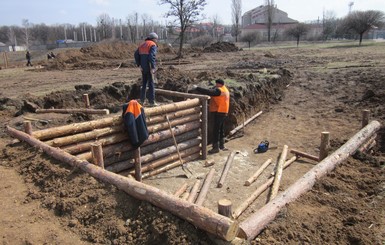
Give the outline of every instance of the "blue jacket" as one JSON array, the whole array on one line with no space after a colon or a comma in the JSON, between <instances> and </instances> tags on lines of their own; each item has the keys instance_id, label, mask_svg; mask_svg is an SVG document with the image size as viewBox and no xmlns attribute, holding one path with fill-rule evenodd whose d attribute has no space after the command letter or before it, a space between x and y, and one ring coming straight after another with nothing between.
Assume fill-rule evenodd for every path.
<instances>
[{"instance_id":1,"label":"blue jacket","mask_svg":"<svg viewBox=\"0 0 385 245\"><path fill-rule=\"evenodd\" d=\"M144 141L148 139L149 135L146 123L146 118L144 112L144 110L140 104L135 100L131 100L130 102L123 105L123 111L122 115L123 119L124 127L129 136L129 140L134 148L138 148Z\"/></svg>"},{"instance_id":2,"label":"blue jacket","mask_svg":"<svg viewBox=\"0 0 385 245\"><path fill-rule=\"evenodd\" d=\"M156 68L156 59L157 47L156 43L151 40L147 39L146 39L144 43L139 46L134 55L136 64L139 68L139 65L143 70L143 72L150 72L151 70Z\"/></svg>"}]
</instances>

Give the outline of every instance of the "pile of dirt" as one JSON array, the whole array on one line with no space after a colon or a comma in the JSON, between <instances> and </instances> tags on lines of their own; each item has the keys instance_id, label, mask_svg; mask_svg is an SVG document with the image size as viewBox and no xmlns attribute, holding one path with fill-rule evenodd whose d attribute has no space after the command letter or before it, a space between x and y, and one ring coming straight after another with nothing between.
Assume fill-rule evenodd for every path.
<instances>
[{"instance_id":1,"label":"pile of dirt","mask_svg":"<svg viewBox=\"0 0 385 245\"><path fill-rule=\"evenodd\" d=\"M239 51L239 49L234 43L224 42L217 42L212 44L208 47L204 48L203 52L206 53L226 52L235 52Z\"/></svg>"}]
</instances>

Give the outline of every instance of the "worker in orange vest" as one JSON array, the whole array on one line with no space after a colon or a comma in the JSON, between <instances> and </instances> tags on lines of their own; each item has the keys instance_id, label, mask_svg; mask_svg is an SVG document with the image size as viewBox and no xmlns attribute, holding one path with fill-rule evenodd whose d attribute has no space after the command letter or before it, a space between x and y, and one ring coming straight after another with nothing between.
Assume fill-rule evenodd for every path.
<instances>
[{"instance_id":1,"label":"worker in orange vest","mask_svg":"<svg viewBox=\"0 0 385 245\"><path fill-rule=\"evenodd\" d=\"M215 88L211 89L207 89L199 87L195 85L193 86L196 91L203 94L211 96L209 110L213 114L214 118L214 123L212 139L212 149L207 152L210 154L218 153L221 150L228 150L224 145L225 141L224 128L224 122L228 115L230 102L230 94L228 88L224 84L224 80L218 78L215 82Z\"/></svg>"}]
</instances>

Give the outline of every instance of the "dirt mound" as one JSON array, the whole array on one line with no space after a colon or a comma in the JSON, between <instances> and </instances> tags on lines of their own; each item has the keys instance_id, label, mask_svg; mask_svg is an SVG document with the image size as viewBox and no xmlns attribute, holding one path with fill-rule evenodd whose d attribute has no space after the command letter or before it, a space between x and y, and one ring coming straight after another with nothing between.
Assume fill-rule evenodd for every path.
<instances>
[{"instance_id":1,"label":"dirt mound","mask_svg":"<svg viewBox=\"0 0 385 245\"><path fill-rule=\"evenodd\" d=\"M203 52L207 53L224 52L235 52L239 51L239 48L235 46L235 44L227 42L216 42L218 43L214 43L204 49Z\"/></svg>"}]
</instances>

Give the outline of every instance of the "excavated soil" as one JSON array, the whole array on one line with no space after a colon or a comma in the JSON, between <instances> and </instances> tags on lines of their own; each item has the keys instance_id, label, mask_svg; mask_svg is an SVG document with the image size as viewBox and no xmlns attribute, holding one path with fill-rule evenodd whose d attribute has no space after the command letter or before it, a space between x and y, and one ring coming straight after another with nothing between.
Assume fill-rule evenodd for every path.
<instances>
[{"instance_id":1,"label":"excavated soil","mask_svg":"<svg viewBox=\"0 0 385 245\"><path fill-rule=\"evenodd\" d=\"M83 108L82 94L89 93L92 108L107 108L113 113L120 113L120 107L127 95L137 99L140 85L140 73L133 63L132 58L135 46L114 41L77 50L60 51L55 62L39 61L41 66L27 69L20 67L1 70L0 114L2 118L0 175L2 179L0 186L1 215L0 234L2 244L227 244L183 220L150 204L136 200L112 186L57 161L24 143L12 143L12 139L6 134L5 125L21 129L24 118L41 119L33 122L34 129L39 129L100 118L101 116L78 114L67 115L33 113L36 108ZM226 126L227 132L261 110L263 114L230 139L225 146L239 152L235 158L224 187L217 189L216 184L229 152L222 152L207 157L214 160L216 173L204 206L216 211L216 202L223 197L230 199L235 208L266 180L273 168L269 167L259 179L249 187L243 186L244 181L268 158L276 159L284 144L317 156L320 132L331 131L331 151L336 150L360 129L361 111L369 108L372 118L385 124L384 42L360 47L340 44L330 45L307 45L302 48L271 48L218 52L190 50L182 61L173 60L174 51L168 47L160 48L157 87L176 91L191 92L191 85L211 86L216 78L225 78L231 91L231 110ZM384 171L385 129L378 131L376 147L366 154L355 154L318 182L312 190L284 208L273 221L251 244L383 244L385 235L385 178ZM185 182L190 185L207 174L209 168L202 167L204 161L196 161L188 164L195 177L188 179L181 177L182 170L176 169L144 181L171 194ZM302 158L285 171L280 190L284 190L314 166L315 162ZM238 218L244 220L267 201L265 193ZM265 140L278 147L263 154L257 154L253 151L260 141ZM162 104L170 103L171 99L157 95L157 100ZM232 244L247 244L247 241L235 240Z\"/></svg>"}]
</instances>

